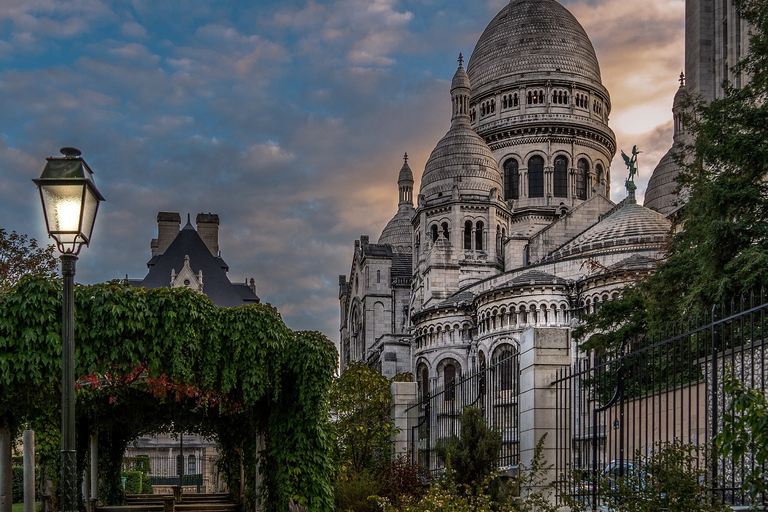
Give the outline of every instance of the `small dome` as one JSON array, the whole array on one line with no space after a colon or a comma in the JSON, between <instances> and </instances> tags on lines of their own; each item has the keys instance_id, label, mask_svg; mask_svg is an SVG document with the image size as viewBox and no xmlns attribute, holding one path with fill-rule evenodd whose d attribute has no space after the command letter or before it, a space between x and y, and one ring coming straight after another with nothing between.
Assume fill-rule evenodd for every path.
<instances>
[{"instance_id":1,"label":"small dome","mask_svg":"<svg viewBox=\"0 0 768 512\"><path fill-rule=\"evenodd\" d=\"M407 153L404 156L404 163L399 172L398 179L398 183L406 184L408 183L413 184L414 180L412 171L407 161L408 156Z\"/></svg>"},{"instance_id":2,"label":"small dome","mask_svg":"<svg viewBox=\"0 0 768 512\"><path fill-rule=\"evenodd\" d=\"M396 214L387 224L378 240L378 244L389 244L395 249L405 250L410 251L412 243L412 227L411 220L414 214L414 209L401 206Z\"/></svg>"},{"instance_id":3,"label":"small dome","mask_svg":"<svg viewBox=\"0 0 768 512\"><path fill-rule=\"evenodd\" d=\"M427 161L421 182L421 193L427 201L443 197L451 197L453 186L457 185L460 193L488 196L492 188L502 191L502 180L498 165L489 147L468 125L454 125L438 143Z\"/></svg>"},{"instance_id":4,"label":"small dome","mask_svg":"<svg viewBox=\"0 0 768 512\"><path fill-rule=\"evenodd\" d=\"M608 216L566 244L549 256L547 260L558 259L572 255L594 252L604 252L609 249L632 245L645 244L660 244L665 243L670 233L671 223L661 214L632 202L625 201L621 204Z\"/></svg>"},{"instance_id":5,"label":"small dome","mask_svg":"<svg viewBox=\"0 0 768 512\"><path fill-rule=\"evenodd\" d=\"M598 61L589 37L574 16L564 7L554 0L511 0L489 24L477 42L467 68L474 92L481 94L496 84L499 79L511 76L548 73L550 77L581 78L588 82L602 83Z\"/></svg>"},{"instance_id":6,"label":"small dome","mask_svg":"<svg viewBox=\"0 0 768 512\"><path fill-rule=\"evenodd\" d=\"M644 206L660 213L666 215L675 210L677 206L678 196L675 192L678 185L676 180L681 170L675 158L678 148L673 146L661 159L655 169L648 183L645 195Z\"/></svg>"},{"instance_id":7,"label":"small dome","mask_svg":"<svg viewBox=\"0 0 768 512\"><path fill-rule=\"evenodd\" d=\"M469 90L471 89L469 76L463 67L463 57L460 53L459 58L459 67L453 77L451 86L451 90L459 88L463 88Z\"/></svg>"}]
</instances>

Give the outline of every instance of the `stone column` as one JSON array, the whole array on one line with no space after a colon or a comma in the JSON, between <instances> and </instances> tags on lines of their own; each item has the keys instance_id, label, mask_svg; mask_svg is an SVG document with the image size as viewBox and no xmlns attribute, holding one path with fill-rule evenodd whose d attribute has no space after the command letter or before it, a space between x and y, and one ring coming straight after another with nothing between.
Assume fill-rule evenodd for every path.
<instances>
[{"instance_id":1,"label":"stone column","mask_svg":"<svg viewBox=\"0 0 768 512\"><path fill-rule=\"evenodd\" d=\"M12 470L11 447L11 439L9 426L6 424L0 424L0 512L12 512Z\"/></svg>"},{"instance_id":2,"label":"stone column","mask_svg":"<svg viewBox=\"0 0 768 512\"><path fill-rule=\"evenodd\" d=\"M95 507L98 500L98 434L94 434L90 436L90 496L91 510L95 510Z\"/></svg>"},{"instance_id":3,"label":"stone column","mask_svg":"<svg viewBox=\"0 0 768 512\"><path fill-rule=\"evenodd\" d=\"M556 380L557 371L571 364L569 329L556 328L529 328L522 332L520 343L520 424L519 428L520 452L521 465L530 466L536 445L543 436L547 434L544 444L543 459L550 465L555 462L556 430L557 425L556 390L552 383ZM554 469L544 475L541 487L534 489L546 493L544 487L555 479Z\"/></svg>"},{"instance_id":4,"label":"stone column","mask_svg":"<svg viewBox=\"0 0 768 512\"><path fill-rule=\"evenodd\" d=\"M23 485L24 507L24 512L35 512L35 462L34 439L34 432L27 424L27 428L23 433Z\"/></svg>"},{"instance_id":5,"label":"stone column","mask_svg":"<svg viewBox=\"0 0 768 512\"><path fill-rule=\"evenodd\" d=\"M416 402L417 398L417 383L413 382L392 382L391 387L392 400L391 409L391 413L396 428L400 431L394 436L393 443L393 457L403 454L408 454L408 441L409 429L408 420L406 412L407 408Z\"/></svg>"}]
</instances>

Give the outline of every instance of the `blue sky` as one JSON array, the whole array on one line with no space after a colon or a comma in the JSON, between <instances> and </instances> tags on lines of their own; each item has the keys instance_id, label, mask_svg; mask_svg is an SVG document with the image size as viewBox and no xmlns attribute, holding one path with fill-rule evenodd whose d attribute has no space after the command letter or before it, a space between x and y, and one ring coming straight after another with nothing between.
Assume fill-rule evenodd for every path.
<instances>
[{"instance_id":1,"label":"blue sky","mask_svg":"<svg viewBox=\"0 0 768 512\"><path fill-rule=\"evenodd\" d=\"M1 0L0 13L0 227L46 240L41 208L32 178L38 177L48 156L58 155L60 146L77 146L94 171L97 185L107 200L101 207L91 246L83 250L78 267L77 282L94 283L121 277L144 278L151 239L157 236L156 212L218 213L221 221L219 243L234 282L254 277L262 300L277 306L289 328L317 330L338 341L338 275L349 273L354 240L367 233L374 242L397 207L396 178L406 151L417 182L432 148L448 129L450 114L449 86L459 51L469 56L479 35L506 0L218 0ZM641 148L639 193L672 140L671 106L683 60L684 0L645 0L641 10L625 0L561 0L584 26L594 45L613 104L610 122L621 149ZM613 200L621 200L624 169L619 159L613 162Z\"/></svg>"}]
</instances>

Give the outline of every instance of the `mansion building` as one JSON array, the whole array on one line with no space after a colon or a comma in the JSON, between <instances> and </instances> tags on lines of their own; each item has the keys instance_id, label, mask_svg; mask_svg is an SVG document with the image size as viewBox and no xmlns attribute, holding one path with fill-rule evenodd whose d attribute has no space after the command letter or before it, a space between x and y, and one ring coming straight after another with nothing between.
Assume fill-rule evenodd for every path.
<instances>
[{"instance_id":1,"label":"mansion building","mask_svg":"<svg viewBox=\"0 0 768 512\"><path fill-rule=\"evenodd\" d=\"M615 172L610 167L617 150L615 136L608 123L611 107L610 94L603 85L598 61L589 37L574 16L556 0L511 0L492 20L479 38L465 69L462 56L444 103L452 118L446 134L435 146L421 174L418 192L407 155L397 176L398 210L375 241L364 235L355 241L350 273L339 277L341 370L354 361L365 361L389 377L406 372L414 374L422 396L519 350L521 332L530 327L572 329L582 312L590 312L601 302L615 299L623 286L654 270L663 257L677 205L674 148L663 158L650 181L645 206L636 203L633 183L628 182L627 197L617 204L609 200L610 181L627 176L624 168ZM680 114L686 88L683 78L674 104L676 145L686 137ZM705 59L700 52L686 64L697 68L695 92L700 94ZM705 0L687 1L700 7L694 13L710 12Z\"/></svg>"}]
</instances>

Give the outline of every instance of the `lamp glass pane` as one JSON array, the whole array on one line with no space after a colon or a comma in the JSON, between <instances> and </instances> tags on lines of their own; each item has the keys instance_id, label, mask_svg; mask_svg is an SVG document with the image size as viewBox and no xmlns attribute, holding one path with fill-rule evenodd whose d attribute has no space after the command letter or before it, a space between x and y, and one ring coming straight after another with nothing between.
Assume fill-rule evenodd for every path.
<instances>
[{"instance_id":1,"label":"lamp glass pane","mask_svg":"<svg viewBox=\"0 0 768 512\"><path fill-rule=\"evenodd\" d=\"M86 242L89 244L93 228L99 201L90 187L86 186L84 192L84 204L82 220L82 232Z\"/></svg>"},{"instance_id":2,"label":"lamp glass pane","mask_svg":"<svg viewBox=\"0 0 768 512\"><path fill-rule=\"evenodd\" d=\"M83 193L83 184L75 184L71 185L41 185L42 196L48 224L49 233L62 243L69 243L74 242L80 230L81 205Z\"/></svg>"}]
</instances>

